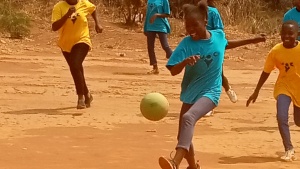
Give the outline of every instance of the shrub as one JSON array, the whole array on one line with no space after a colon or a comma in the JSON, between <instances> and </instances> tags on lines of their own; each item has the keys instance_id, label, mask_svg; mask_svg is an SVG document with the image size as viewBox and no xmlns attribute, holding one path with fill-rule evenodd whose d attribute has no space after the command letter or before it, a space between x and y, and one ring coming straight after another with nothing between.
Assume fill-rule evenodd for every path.
<instances>
[{"instance_id":1,"label":"shrub","mask_svg":"<svg viewBox=\"0 0 300 169\"><path fill-rule=\"evenodd\" d=\"M123 18L126 25L133 25L137 24L138 21L141 21L141 14L145 14L145 10L146 0L103 0L103 4L107 7L113 7L113 8L118 10L119 15Z\"/></svg>"},{"instance_id":2,"label":"shrub","mask_svg":"<svg viewBox=\"0 0 300 169\"><path fill-rule=\"evenodd\" d=\"M30 33L30 18L24 13L20 11L13 7L13 4L12 4L6 0L7 1L1 2L0 3L0 29L5 32L9 33L11 38L22 38L29 35Z\"/></svg>"}]
</instances>

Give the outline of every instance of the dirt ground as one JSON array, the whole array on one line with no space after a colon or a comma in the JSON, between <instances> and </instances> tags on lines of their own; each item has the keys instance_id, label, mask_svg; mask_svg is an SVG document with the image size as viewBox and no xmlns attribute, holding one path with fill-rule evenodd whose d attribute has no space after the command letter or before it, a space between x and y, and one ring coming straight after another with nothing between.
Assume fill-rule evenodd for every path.
<instances>
[{"instance_id":1,"label":"dirt ground","mask_svg":"<svg viewBox=\"0 0 300 169\"><path fill-rule=\"evenodd\" d=\"M175 147L179 112L181 104L179 97L182 74L172 77L164 66L166 62L165 56L157 40L156 47L157 55L161 73L157 75L145 75L150 68L147 53L145 35L123 28L118 25L103 19L104 33L97 35L91 31L94 46L84 63L86 80L94 98L91 109L79 110L75 108L77 99L72 79L66 63L56 44L57 33L52 32L48 29L43 31L33 30L33 37L21 41L9 39L2 37L0 44L0 153L0 169L112 169L116 168L125 169L159 169L158 157L163 155L168 157ZM220 103L215 112L214 116L202 119L197 123L193 140L196 150L196 157L200 162L203 169L299 169L300 163L297 161L290 163L281 162L278 157L284 152L276 121L275 103L272 93L273 88L278 72L274 71L262 89L257 103L247 108L245 106L246 100L253 91L261 72L265 57L269 49L269 45L259 44L231 50L226 53L225 66L225 73L239 98L237 103L231 103L226 94L222 94ZM151 122L142 117L139 110L139 103L142 97L148 92L160 92L167 97L170 103L170 110L166 118L158 122ZM299 151L300 141L300 129L294 125L291 114L290 120L292 138L296 151ZM229 38L238 38L243 37L236 32L227 30ZM174 50L181 38L171 38L170 43ZM181 169L188 167L185 161L181 164Z\"/></svg>"}]
</instances>

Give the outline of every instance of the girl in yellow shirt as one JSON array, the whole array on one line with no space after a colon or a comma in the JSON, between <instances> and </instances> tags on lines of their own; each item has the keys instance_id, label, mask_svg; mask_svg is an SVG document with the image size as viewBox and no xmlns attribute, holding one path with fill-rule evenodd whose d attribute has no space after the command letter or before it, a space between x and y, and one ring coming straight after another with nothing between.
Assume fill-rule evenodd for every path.
<instances>
[{"instance_id":1,"label":"girl in yellow shirt","mask_svg":"<svg viewBox=\"0 0 300 169\"><path fill-rule=\"evenodd\" d=\"M291 140L288 120L289 118L289 107L292 101L294 110L294 121L297 126L300 126L300 59L299 55L300 51L300 44L297 40L298 34L298 26L297 22L293 21L287 21L282 24L281 37L282 42L274 46L269 53L265 63L264 69L261 75L255 90L253 94L249 98L246 104L247 107L252 102L254 103L258 97L259 91L265 82L268 78L271 72L276 67L280 72L277 79L274 90L274 96L277 101L276 108L277 106L277 118L280 134L282 138L285 151L285 154L280 158L285 161L290 161L295 160L295 152Z\"/></svg>"},{"instance_id":2,"label":"girl in yellow shirt","mask_svg":"<svg viewBox=\"0 0 300 169\"><path fill-rule=\"evenodd\" d=\"M90 94L85 81L83 66L82 64L85 58L92 46L89 31L87 16L91 14L95 22L95 28L97 33L101 33L103 29L98 20L96 10L96 6L87 0L65 0L63 1L59 1L54 7L52 13L52 31L59 31L59 36L58 45L61 49L64 56L68 64L75 84L76 90L78 97L77 109L83 109L90 106L93 99L92 95Z\"/></svg>"}]
</instances>

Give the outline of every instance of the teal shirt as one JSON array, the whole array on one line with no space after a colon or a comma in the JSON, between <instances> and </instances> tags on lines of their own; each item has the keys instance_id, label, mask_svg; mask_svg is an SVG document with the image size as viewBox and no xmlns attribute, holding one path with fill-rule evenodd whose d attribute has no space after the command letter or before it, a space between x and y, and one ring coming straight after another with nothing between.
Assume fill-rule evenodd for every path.
<instances>
[{"instance_id":1,"label":"teal shirt","mask_svg":"<svg viewBox=\"0 0 300 169\"><path fill-rule=\"evenodd\" d=\"M292 20L298 23L299 26L300 26L300 12L295 8L297 7L295 7L291 9L285 13L283 20L283 22L285 22L289 20ZM300 36L298 36L298 40L300 40ZM300 27L299 27L299 31L300 31Z\"/></svg>"},{"instance_id":2,"label":"teal shirt","mask_svg":"<svg viewBox=\"0 0 300 169\"><path fill-rule=\"evenodd\" d=\"M219 29L224 30L224 26L222 20L222 19L218 10L217 9L217 8L212 7L208 7L208 20L207 27L206 25L207 30L214 30Z\"/></svg>"},{"instance_id":3,"label":"teal shirt","mask_svg":"<svg viewBox=\"0 0 300 169\"><path fill-rule=\"evenodd\" d=\"M163 14L170 14L170 8L169 1L167 0L148 0L147 5L147 9L144 26L144 32L147 32L152 31L157 32L170 33L170 25L167 19L168 18L158 18L158 16L152 25L150 22L151 17L156 13Z\"/></svg>"},{"instance_id":4,"label":"teal shirt","mask_svg":"<svg viewBox=\"0 0 300 169\"><path fill-rule=\"evenodd\" d=\"M171 56L166 66L169 68L178 64L185 60L187 58L194 55L200 55L200 60L193 66L186 65L181 87L180 100L184 103L193 104L202 97L206 97L213 101L216 106L218 105L222 89L222 66L224 58L225 49L227 45L227 42L224 31L220 30L210 30L211 38L207 40L201 40L195 41L189 36L185 37L180 43L175 50Z\"/></svg>"}]
</instances>

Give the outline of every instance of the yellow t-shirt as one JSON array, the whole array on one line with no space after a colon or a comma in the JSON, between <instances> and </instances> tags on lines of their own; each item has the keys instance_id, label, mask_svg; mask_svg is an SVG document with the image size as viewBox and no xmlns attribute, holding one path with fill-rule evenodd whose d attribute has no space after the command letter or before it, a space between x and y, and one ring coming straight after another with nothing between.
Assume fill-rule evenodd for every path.
<instances>
[{"instance_id":1,"label":"yellow t-shirt","mask_svg":"<svg viewBox=\"0 0 300 169\"><path fill-rule=\"evenodd\" d=\"M75 44L81 43L85 43L92 47L89 32L87 16L95 11L96 7L96 6L87 0L78 0L78 2L75 6L76 10L76 19L72 21L70 17L67 20L64 24L59 30L59 35L58 46L63 50L61 51L70 52L72 48ZM59 1L54 7L52 13L52 23L53 23L62 18L68 11L71 6L66 2L64 1Z\"/></svg>"},{"instance_id":2,"label":"yellow t-shirt","mask_svg":"<svg viewBox=\"0 0 300 169\"><path fill-rule=\"evenodd\" d=\"M285 48L281 42L274 47L270 51L266 60L264 68L264 72L269 73L275 68L279 69L279 74L275 85L274 92L274 96L276 100L279 94L284 94L291 97L295 106L300 107L300 42L296 47L289 49Z\"/></svg>"}]
</instances>

